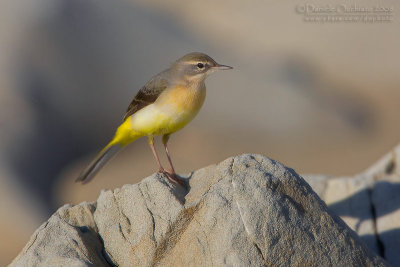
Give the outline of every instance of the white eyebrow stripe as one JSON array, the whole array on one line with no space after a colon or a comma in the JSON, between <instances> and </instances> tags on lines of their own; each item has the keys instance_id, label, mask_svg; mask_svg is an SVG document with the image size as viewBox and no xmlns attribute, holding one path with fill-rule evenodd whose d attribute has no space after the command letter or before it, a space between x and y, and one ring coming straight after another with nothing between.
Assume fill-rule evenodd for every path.
<instances>
[{"instance_id":1,"label":"white eyebrow stripe","mask_svg":"<svg viewBox=\"0 0 400 267\"><path fill-rule=\"evenodd\" d=\"M201 63L206 64L207 62L206 61L202 61L200 60L196 61L192 60L193 61L186 61L185 64L194 64Z\"/></svg>"}]
</instances>

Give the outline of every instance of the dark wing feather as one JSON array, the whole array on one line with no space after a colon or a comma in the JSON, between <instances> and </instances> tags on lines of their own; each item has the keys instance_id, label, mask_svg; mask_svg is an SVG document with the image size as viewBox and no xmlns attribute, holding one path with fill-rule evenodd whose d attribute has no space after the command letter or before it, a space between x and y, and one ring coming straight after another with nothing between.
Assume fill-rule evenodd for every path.
<instances>
[{"instance_id":1,"label":"dark wing feather","mask_svg":"<svg viewBox=\"0 0 400 267\"><path fill-rule=\"evenodd\" d=\"M141 88L130 104L123 119L124 122L129 116L135 113L139 110L155 102L161 93L168 87L168 83L161 73L150 80L146 85Z\"/></svg>"}]
</instances>

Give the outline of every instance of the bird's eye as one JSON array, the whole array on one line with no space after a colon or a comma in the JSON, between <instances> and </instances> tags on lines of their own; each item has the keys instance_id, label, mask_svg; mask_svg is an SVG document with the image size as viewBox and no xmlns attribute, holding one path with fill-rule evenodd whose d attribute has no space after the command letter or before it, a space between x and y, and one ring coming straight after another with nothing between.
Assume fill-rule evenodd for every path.
<instances>
[{"instance_id":1,"label":"bird's eye","mask_svg":"<svg viewBox=\"0 0 400 267\"><path fill-rule=\"evenodd\" d=\"M199 63L198 62L197 67L200 69L204 68L204 64L203 63Z\"/></svg>"}]
</instances>

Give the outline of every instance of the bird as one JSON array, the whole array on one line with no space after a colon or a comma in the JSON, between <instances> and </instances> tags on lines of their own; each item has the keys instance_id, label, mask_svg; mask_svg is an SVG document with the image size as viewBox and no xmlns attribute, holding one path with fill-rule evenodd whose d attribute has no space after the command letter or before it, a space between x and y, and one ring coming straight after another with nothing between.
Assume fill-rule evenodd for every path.
<instances>
[{"instance_id":1,"label":"bird","mask_svg":"<svg viewBox=\"0 0 400 267\"><path fill-rule=\"evenodd\" d=\"M209 56L203 53L197 52L193 52L183 56L177 60L167 69L152 77L138 92L129 105L123 118L123 122L117 129L114 136L111 140L100 152L88 166L81 172L76 181L85 184L92 180L95 176L106 163L124 147L142 137L147 137L149 145L153 153L158 166L158 172L164 174L169 181L185 186L183 181L178 178L175 171L167 145L169 139L172 134L186 126L197 115L205 100L206 92L205 79L212 73L218 70L228 70L233 68L230 66L219 64ZM154 146L154 138L157 136L162 136L162 140L169 165L169 169L164 169L160 162L157 152Z\"/></svg>"}]
</instances>

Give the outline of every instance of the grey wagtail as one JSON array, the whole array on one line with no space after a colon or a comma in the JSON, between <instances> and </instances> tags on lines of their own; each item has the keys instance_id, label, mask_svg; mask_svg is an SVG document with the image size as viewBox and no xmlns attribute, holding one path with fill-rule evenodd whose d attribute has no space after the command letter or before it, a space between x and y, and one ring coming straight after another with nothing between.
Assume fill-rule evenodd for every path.
<instances>
[{"instance_id":1,"label":"grey wagtail","mask_svg":"<svg viewBox=\"0 0 400 267\"><path fill-rule=\"evenodd\" d=\"M81 174L75 181L85 183L90 181L105 164L120 150L128 144L142 137L147 136L148 141L158 165L159 172L164 174L169 180L183 185L182 181L177 178L168 149L167 143L171 134L181 129L187 124L196 116L204 102L206 94L205 79L208 75L217 70L223 70L232 69L232 67L219 64L206 54L195 52L186 55L174 62L171 67L153 77L139 91L130 104L127 110L122 123L118 128L113 139L107 145ZM162 134L162 140L168 160L170 166L170 170L165 170L162 166L154 146L154 137Z\"/></svg>"}]
</instances>

